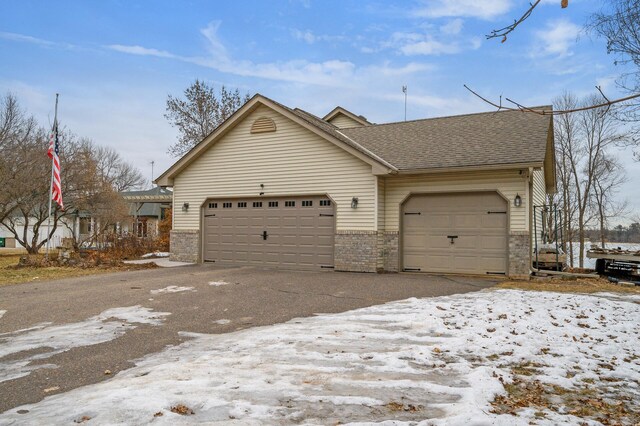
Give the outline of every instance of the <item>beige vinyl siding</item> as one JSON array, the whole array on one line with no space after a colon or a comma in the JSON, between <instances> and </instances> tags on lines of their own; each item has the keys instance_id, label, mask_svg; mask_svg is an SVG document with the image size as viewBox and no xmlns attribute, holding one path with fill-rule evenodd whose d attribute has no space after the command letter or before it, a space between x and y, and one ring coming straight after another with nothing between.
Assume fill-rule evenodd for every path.
<instances>
[{"instance_id":1,"label":"beige vinyl siding","mask_svg":"<svg viewBox=\"0 0 640 426\"><path fill-rule=\"evenodd\" d=\"M546 204L546 191L544 169L534 169L532 176L532 194L533 206L542 206ZM541 235L543 225L542 212L540 208L536 208L535 215L535 229L533 222L531 231L532 235L536 229L537 231L532 243L535 248L535 239L539 244L543 243Z\"/></svg>"},{"instance_id":2,"label":"beige vinyl siding","mask_svg":"<svg viewBox=\"0 0 640 426\"><path fill-rule=\"evenodd\" d=\"M338 114L328 122L339 128L345 128L360 127L363 125L343 114Z\"/></svg>"},{"instance_id":3,"label":"beige vinyl siding","mask_svg":"<svg viewBox=\"0 0 640 426\"><path fill-rule=\"evenodd\" d=\"M257 197L262 190L265 196L328 194L337 205L336 230L375 230L375 177L371 171L371 166L267 107L261 106L217 142L174 179L174 230L199 229L201 204L208 198L223 197ZM268 116L276 123L277 131L272 133L251 134L250 129L255 119ZM352 196L360 200L357 209L351 208ZM187 201L190 206L188 212L182 212L182 206ZM264 190L259 185L264 183Z\"/></svg>"},{"instance_id":4,"label":"beige vinyl siding","mask_svg":"<svg viewBox=\"0 0 640 426\"><path fill-rule=\"evenodd\" d=\"M399 215L401 203L412 193L435 193L458 192L491 191L497 191L507 199L509 208L509 215L510 231L527 231L527 204L525 196L528 184L525 171L521 175L518 170L509 170L507 171L496 171L465 173L446 173L435 175L415 175L387 177L385 184L385 231L399 231ZM522 206L518 208L513 206L513 201L517 193L522 197Z\"/></svg>"},{"instance_id":5,"label":"beige vinyl siding","mask_svg":"<svg viewBox=\"0 0 640 426\"><path fill-rule=\"evenodd\" d=\"M378 177L377 186L377 232L378 230L377 237L378 252L377 265L379 269L384 269L384 241L385 219L385 178L381 177Z\"/></svg>"},{"instance_id":6,"label":"beige vinyl siding","mask_svg":"<svg viewBox=\"0 0 640 426\"><path fill-rule=\"evenodd\" d=\"M546 191L544 170L540 168L541 169L533 169L533 203L537 206L541 206L546 204Z\"/></svg>"}]
</instances>

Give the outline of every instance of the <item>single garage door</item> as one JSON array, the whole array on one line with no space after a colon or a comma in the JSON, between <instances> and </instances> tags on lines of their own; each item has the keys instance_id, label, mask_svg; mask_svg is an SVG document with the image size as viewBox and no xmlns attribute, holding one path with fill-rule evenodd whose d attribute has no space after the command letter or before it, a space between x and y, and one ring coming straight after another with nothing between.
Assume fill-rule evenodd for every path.
<instances>
[{"instance_id":1,"label":"single garage door","mask_svg":"<svg viewBox=\"0 0 640 426\"><path fill-rule=\"evenodd\" d=\"M334 237L335 231L335 207L330 199L324 196L292 197L241 199L212 199L205 202L203 216L203 258L205 262L214 262L221 265L246 265L269 266L297 269L310 269L333 268Z\"/></svg>"},{"instance_id":2,"label":"single garage door","mask_svg":"<svg viewBox=\"0 0 640 426\"><path fill-rule=\"evenodd\" d=\"M495 192L480 193L442 194L414 195L405 202L402 208L402 250L403 270L408 271L481 274L505 274L507 270L508 251L507 240L507 202Z\"/></svg>"}]
</instances>

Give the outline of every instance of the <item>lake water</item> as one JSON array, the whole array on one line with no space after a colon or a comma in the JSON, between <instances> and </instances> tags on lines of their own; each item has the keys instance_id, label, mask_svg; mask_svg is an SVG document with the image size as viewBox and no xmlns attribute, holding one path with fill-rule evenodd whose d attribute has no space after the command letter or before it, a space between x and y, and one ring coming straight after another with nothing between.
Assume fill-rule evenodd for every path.
<instances>
[{"instance_id":1,"label":"lake water","mask_svg":"<svg viewBox=\"0 0 640 426\"><path fill-rule=\"evenodd\" d=\"M607 243L606 247L607 249L620 248L624 250L629 250L636 251L640 250L640 244L634 243L617 243L613 242L611 243ZM585 244L584 268L595 269L595 263L596 259L591 259L586 257L586 251L591 247L592 243L589 242ZM574 242L574 252L573 256L574 262L574 267L579 267L579 244Z\"/></svg>"}]
</instances>

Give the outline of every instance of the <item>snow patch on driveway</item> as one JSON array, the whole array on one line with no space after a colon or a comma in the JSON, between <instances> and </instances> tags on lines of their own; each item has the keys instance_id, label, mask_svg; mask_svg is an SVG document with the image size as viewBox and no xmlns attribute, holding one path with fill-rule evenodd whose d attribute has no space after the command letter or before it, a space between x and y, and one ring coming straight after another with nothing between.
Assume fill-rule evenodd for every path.
<instances>
[{"instance_id":1,"label":"snow patch on driveway","mask_svg":"<svg viewBox=\"0 0 640 426\"><path fill-rule=\"evenodd\" d=\"M77 347L93 345L113 340L123 335L129 330L135 328L135 324L147 324L156 326L162 324L164 317L171 314L164 312L153 312L152 309L138 305L134 306L109 309L82 322L54 325L50 323L42 323L29 328L8 333L0 334L0 382L17 378L28 375L33 370L41 368L55 368L55 365L30 365L33 361L42 360ZM20 352L25 352L21 357Z\"/></svg>"},{"instance_id":2,"label":"snow patch on driveway","mask_svg":"<svg viewBox=\"0 0 640 426\"><path fill-rule=\"evenodd\" d=\"M228 282L222 281L212 281L208 283L211 286L224 286L229 284Z\"/></svg>"},{"instance_id":3,"label":"snow patch on driveway","mask_svg":"<svg viewBox=\"0 0 640 426\"><path fill-rule=\"evenodd\" d=\"M2 318L7 311L5 310L0 310L0 319Z\"/></svg>"},{"instance_id":4,"label":"snow patch on driveway","mask_svg":"<svg viewBox=\"0 0 640 426\"><path fill-rule=\"evenodd\" d=\"M595 296L508 290L494 290L456 296L399 301L338 314L323 315L220 335L182 333L194 339L145 358L133 368L121 372L110 380L49 397L38 403L19 407L0 415L0 421L70 423L87 415L98 424L176 424L235 421L240 423L317 424L389 421L399 425L424 420L426 425L480 425L577 424L583 421L570 414L544 411L548 418L536 418L536 409L521 409L517 416L492 414L491 400L505 391L500 377L508 383L513 364L535 362L539 367L534 379L572 389L584 387L584 379L596 381L615 378L631 402L640 400L640 345L636 319L640 317L640 304ZM195 412L185 418L170 411L180 403ZM17 414L17 410L29 410L28 414Z\"/></svg>"},{"instance_id":5,"label":"snow patch on driveway","mask_svg":"<svg viewBox=\"0 0 640 426\"><path fill-rule=\"evenodd\" d=\"M172 285L161 289L153 290L150 291L151 294L173 293L183 292L188 291L197 291L192 287L180 286L176 286Z\"/></svg>"},{"instance_id":6,"label":"snow patch on driveway","mask_svg":"<svg viewBox=\"0 0 640 426\"><path fill-rule=\"evenodd\" d=\"M143 258L149 258L154 257L158 258L163 257L169 257L170 255L170 253L169 252L165 252L155 251L156 252L147 253L141 256Z\"/></svg>"}]
</instances>

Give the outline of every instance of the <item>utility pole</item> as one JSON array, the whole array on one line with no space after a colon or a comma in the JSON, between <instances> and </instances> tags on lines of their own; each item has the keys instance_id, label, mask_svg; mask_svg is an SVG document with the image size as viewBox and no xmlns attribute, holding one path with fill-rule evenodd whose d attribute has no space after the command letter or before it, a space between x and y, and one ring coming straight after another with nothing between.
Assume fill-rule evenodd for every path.
<instances>
[{"instance_id":1,"label":"utility pole","mask_svg":"<svg viewBox=\"0 0 640 426\"><path fill-rule=\"evenodd\" d=\"M151 166L151 184L153 187L154 173L154 167L155 161L153 160L150 162Z\"/></svg>"},{"instance_id":2,"label":"utility pole","mask_svg":"<svg viewBox=\"0 0 640 426\"><path fill-rule=\"evenodd\" d=\"M407 87L408 86L404 85L402 86L402 90L404 94L404 121L408 120L407 119Z\"/></svg>"}]
</instances>

